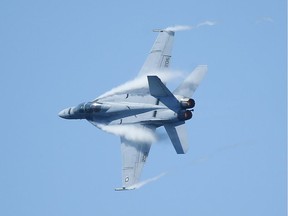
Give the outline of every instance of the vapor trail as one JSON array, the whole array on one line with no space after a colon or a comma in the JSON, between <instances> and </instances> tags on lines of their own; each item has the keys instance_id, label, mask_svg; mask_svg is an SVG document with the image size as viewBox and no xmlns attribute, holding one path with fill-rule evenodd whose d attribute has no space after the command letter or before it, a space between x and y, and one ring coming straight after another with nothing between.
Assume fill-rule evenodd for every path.
<instances>
[{"instance_id":1,"label":"vapor trail","mask_svg":"<svg viewBox=\"0 0 288 216\"><path fill-rule=\"evenodd\" d=\"M212 26L216 25L216 22L212 21L206 21L202 22L196 25L197 29L198 28L202 26Z\"/></svg>"},{"instance_id":2,"label":"vapor trail","mask_svg":"<svg viewBox=\"0 0 288 216\"><path fill-rule=\"evenodd\" d=\"M174 26L168 27L164 30L170 31L174 31L174 32L178 31L182 31L189 30L193 28L192 26L182 25L178 25Z\"/></svg>"},{"instance_id":3,"label":"vapor trail","mask_svg":"<svg viewBox=\"0 0 288 216\"><path fill-rule=\"evenodd\" d=\"M138 77L119 86L114 88L98 97L98 99L110 96L119 94L136 93L137 93L140 89L142 94L146 92L149 93L147 77L149 74L144 76ZM165 83L181 75L180 74L180 73L168 71L164 71L162 72L152 72L151 75L156 75Z\"/></svg>"},{"instance_id":4,"label":"vapor trail","mask_svg":"<svg viewBox=\"0 0 288 216\"><path fill-rule=\"evenodd\" d=\"M177 25L168 27L164 30L170 31L174 31L175 32L180 31L184 31L193 29L198 28L204 26L211 26L216 25L216 22L207 20L207 21L202 22L197 24L198 25L193 26L185 25Z\"/></svg>"},{"instance_id":5,"label":"vapor trail","mask_svg":"<svg viewBox=\"0 0 288 216\"><path fill-rule=\"evenodd\" d=\"M157 176L143 181L131 186L131 188L139 189L140 188L144 186L149 183L153 182L159 179L165 175L167 174L165 173L163 173Z\"/></svg>"},{"instance_id":6,"label":"vapor trail","mask_svg":"<svg viewBox=\"0 0 288 216\"><path fill-rule=\"evenodd\" d=\"M142 126L132 125L101 125L99 124L96 126L106 132L122 137L123 137L128 140L135 142L141 142L141 143L145 142L149 143L153 143L157 141L157 137L154 131Z\"/></svg>"}]
</instances>

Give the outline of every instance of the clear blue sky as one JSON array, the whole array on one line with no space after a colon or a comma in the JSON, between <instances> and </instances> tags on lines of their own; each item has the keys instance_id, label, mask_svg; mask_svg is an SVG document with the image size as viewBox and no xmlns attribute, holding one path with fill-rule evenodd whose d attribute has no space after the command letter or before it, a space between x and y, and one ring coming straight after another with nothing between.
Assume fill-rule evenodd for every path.
<instances>
[{"instance_id":1,"label":"clear blue sky","mask_svg":"<svg viewBox=\"0 0 288 216\"><path fill-rule=\"evenodd\" d=\"M0 216L105 215L187 215L256 216L286 215L287 189L286 141L287 61L286 15L287 3L281 0L226 1L222 0L132 1L67 1L33 1L1 0L0 5L0 80L1 102L0 171ZM215 26L206 26L176 33L171 68L188 73L199 64L207 64L209 68L208 74L195 94L196 106L193 119L189 123L190 152L185 156L177 155L168 139L153 145L141 179L147 179L166 172L164 177L136 191L120 193L114 192L113 188L121 185L121 163L119 138L101 131L84 121L67 121L56 116L61 109L93 99L104 92L134 77L138 72L157 35L151 29L179 25L195 25L208 20L216 22Z\"/></svg>"}]
</instances>

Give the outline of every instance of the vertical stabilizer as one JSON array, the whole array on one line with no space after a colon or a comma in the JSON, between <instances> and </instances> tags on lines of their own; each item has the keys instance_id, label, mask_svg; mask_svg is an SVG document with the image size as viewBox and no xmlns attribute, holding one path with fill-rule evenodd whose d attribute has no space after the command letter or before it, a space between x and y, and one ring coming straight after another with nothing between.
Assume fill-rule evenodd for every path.
<instances>
[{"instance_id":1,"label":"vertical stabilizer","mask_svg":"<svg viewBox=\"0 0 288 216\"><path fill-rule=\"evenodd\" d=\"M160 79L159 77L155 76L147 76L149 87L150 94L154 97L158 99L165 105L170 109L176 112L178 111L179 102L175 97Z\"/></svg>"},{"instance_id":2,"label":"vertical stabilizer","mask_svg":"<svg viewBox=\"0 0 288 216\"><path fill-rule=\"evenodd\" d=\"M173 145L178 155L179 154L184 154L188 151L189 147L187 130L186 129L185 122L177 122L179 123L168 124L164 125L164 126Z\"/></svg>"},{"instance_id":3,"label":"vertical stabilizer","mask_svg":"<svg viewBox=\"0 0 288 216\"><path fill-rule=\"evenodd\" d=\"M192 72L184 81L173 93L175 95L179 95L190 98L194 93L197 88L205 75L207 73L208 69L207 65L200 65L196 67Z\"/></svg>"}]
</instances>

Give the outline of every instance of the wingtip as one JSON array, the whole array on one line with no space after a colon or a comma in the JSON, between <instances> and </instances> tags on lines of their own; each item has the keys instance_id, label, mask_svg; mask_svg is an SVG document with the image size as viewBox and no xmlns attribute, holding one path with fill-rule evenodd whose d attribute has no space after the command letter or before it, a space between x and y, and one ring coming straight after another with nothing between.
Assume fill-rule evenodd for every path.
<instances>
[{"instance_id":1,"label":"wingtip","mask_svg":"<svg viewBox=\"0 0 288 216\"><path fill-rule=\"evenodd\" d=\"M168 29L170 28L167 28L163 29L154 29L151 31L156 32L161 32L159 33L163 32L167 32L169 34L174 35L175 33L175 31Z\"/></svg>"},{"instance_id":2,"label":"wingtip","mask_svg":"<svg viewBox=\"0 0 288 216\"><path fill-rule=\"evenodd\" d=\"M116 188L113 190L118 191L125 191L134 190L137 188L127 187L119 187L121 188Z\"/></svg>"},{"instance_id":3,"label":"wingtip","mask_svg":"<svg viewBox=\"0 0 288 216\"><path fill-rule=\"evenodd\" d=\"M151 31L156 32L163 32L165 30L161 29L154 29Z\"/></svg>"}]
</instances>

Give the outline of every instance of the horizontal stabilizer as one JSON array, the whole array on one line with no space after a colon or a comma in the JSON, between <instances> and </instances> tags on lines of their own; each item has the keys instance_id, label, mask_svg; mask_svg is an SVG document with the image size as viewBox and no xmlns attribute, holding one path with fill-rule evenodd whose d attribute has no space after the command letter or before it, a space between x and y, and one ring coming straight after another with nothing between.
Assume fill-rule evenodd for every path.
<instances>
[{"instance_id":1,"label":"horizontal stabilizer","mask_svg":"<svg viewBox=\"0 0 288 216\"><path fill-rule=\"evenodd\" d=\"M188 151L189 147L187 130L186 129L185 122L180 122L178 123L168 124L164 125L164 126L173 145L178 155L179 154L184 154Z\"/></svg>"},{"instance_id":2,"label":"horizontal stabilizer","mask_svg":"<svg viewBox=\"0 0 288 216\"><path fill-rule=\"evenodd\" d=\"M199 85L203 78L207 72L208 68L207 65L200 65L196 67L192 72L183 82L173 93L176 95L180 95L188 98L192 97L192 96Z\"/></svg>"}]
</instances>

